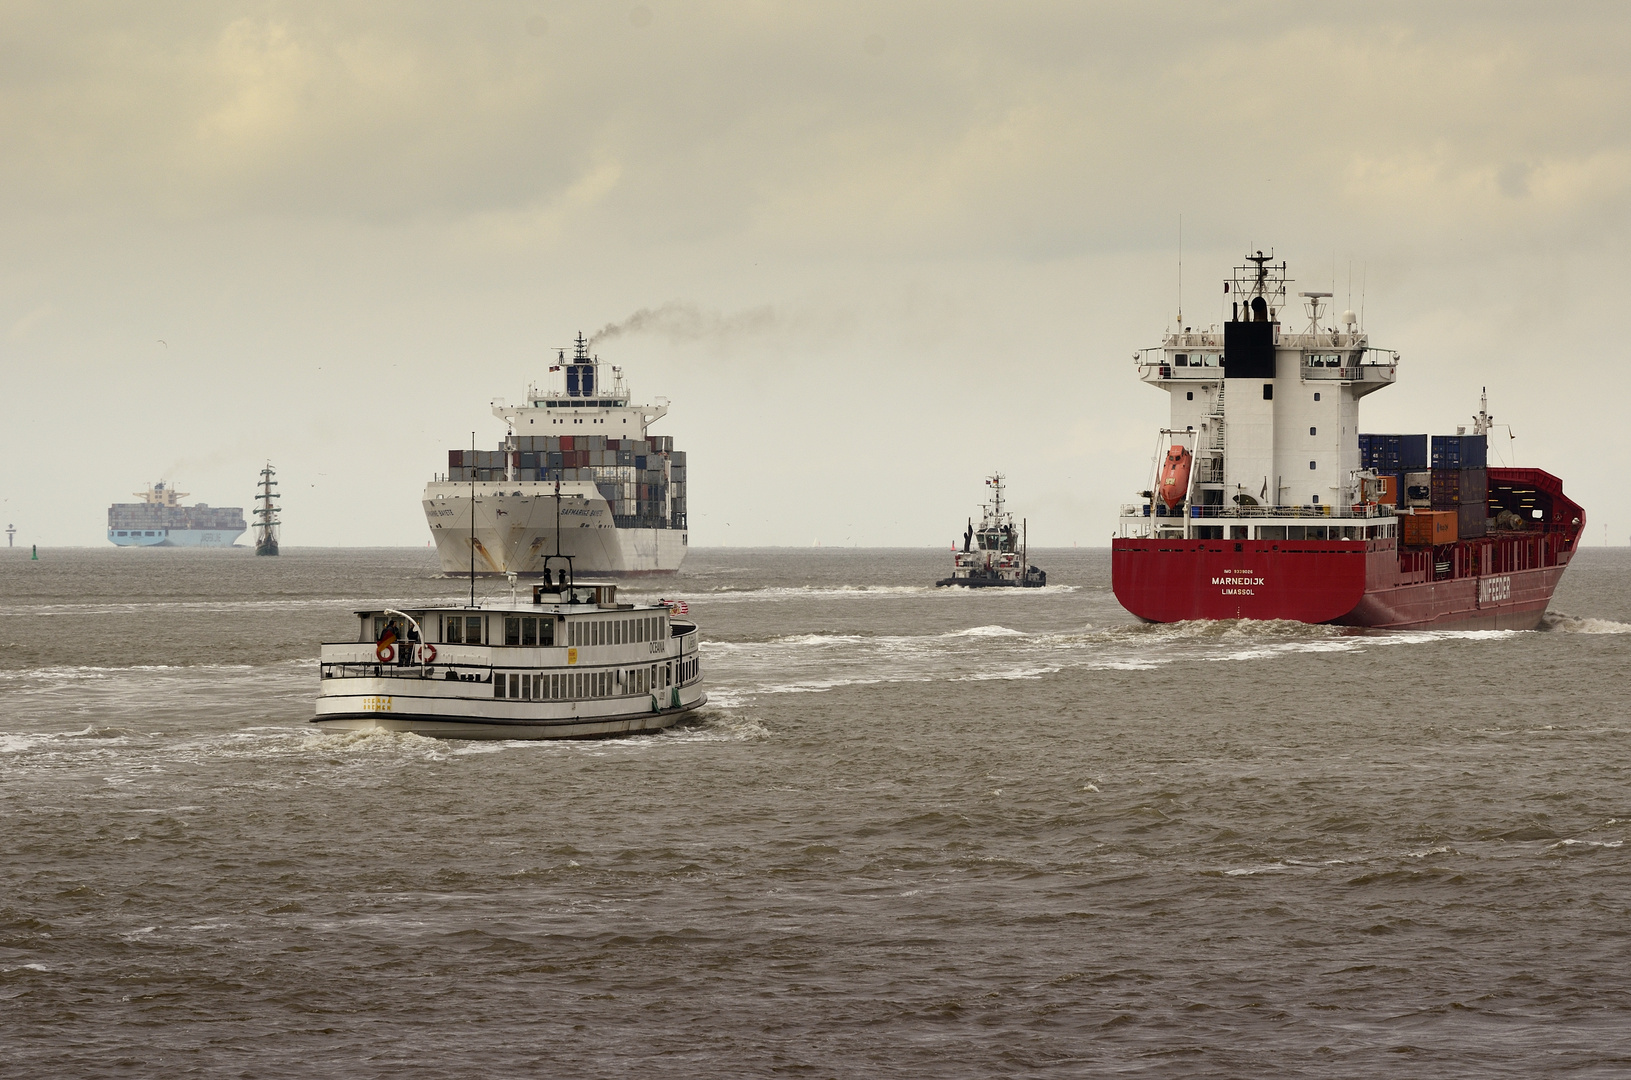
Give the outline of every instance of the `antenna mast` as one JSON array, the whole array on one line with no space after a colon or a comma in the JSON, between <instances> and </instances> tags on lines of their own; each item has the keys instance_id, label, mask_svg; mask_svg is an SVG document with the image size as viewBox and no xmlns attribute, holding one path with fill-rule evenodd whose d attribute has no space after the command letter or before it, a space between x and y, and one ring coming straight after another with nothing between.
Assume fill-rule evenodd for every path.
<instances>
[{"instance_id":1,"label":"antenna mast","mask_svg":"<svg viewBox=\"0 0 1631 1080\"><path fill-rule=\"evenodd\" d=\"M469 607L475 608L475 578L474 573L476 536L475 531L475 515L476 511L475 490L475 468L469 469L471 478L470 511L470 569L469 573L470 579ZM475 458L476 448L476 433L472 431L472 462Z\"/></svg>"}]
</instances>

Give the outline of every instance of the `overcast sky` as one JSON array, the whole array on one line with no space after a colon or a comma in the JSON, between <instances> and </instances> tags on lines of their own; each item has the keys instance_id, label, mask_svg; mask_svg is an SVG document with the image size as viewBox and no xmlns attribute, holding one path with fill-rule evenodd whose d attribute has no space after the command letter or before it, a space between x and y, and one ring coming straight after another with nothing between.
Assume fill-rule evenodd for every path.
<instances>
[{"instance_id":1,"label":"overcast sky","mask_svg":"<svg viewBox=\"0 0 1631 1080\"><path fill-rule=\"evenodd\" d=\"M1106 545L1119 505L1147 483L1167 396L1136 381L1130 360L1178 317L1182 223L1184 322L1217 322L1223 277L1254 246L1288 259L1295 289L1327 289L1362 311L1373 341L1403 353L1397 385L1363 401L1366 430L1443 432L1470 421L1481 385L1517 437L1500 455L1558 473L1592 517L1588 541L1626 543L1628 344L1613 328L1625 306L1631 174L1631 17L1622 4L683 3L9 3L0 4L0 515L26 544L104 545L107 506L163 477L210 505L249 505L260 464L272 459L283 481L287 545L425 543L420 491L454 446L495 446L503 430L487 403L541 378L554 348L648 308L659 314L597 348L625 371L636 397L674 402L656 429L690 452L693 544L949 545L983 497L982 474L1001 468L1035 545Z\"/></svg>"}]
</instances>

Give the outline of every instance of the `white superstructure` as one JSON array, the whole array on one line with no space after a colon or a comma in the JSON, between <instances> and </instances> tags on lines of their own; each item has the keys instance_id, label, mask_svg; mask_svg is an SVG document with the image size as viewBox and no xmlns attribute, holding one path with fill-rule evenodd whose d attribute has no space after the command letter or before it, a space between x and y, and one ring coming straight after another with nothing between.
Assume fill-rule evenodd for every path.
<instances>
[{"instance_id":1,"label":"white superstructure","mask_svg":"<svg viewBox=\"0 0 1631 1080\"><path fill-rule=\"evenodd\" d=\"M1300 333L1281 326L1288 302L1285 266L1258 251L1224 288L1231 296L1232 318L1222 326L1199 331L1182 325L1159 345L1134 355L1141 379L1170 393L1172 425L1160 432L1157 460L1181 447L1191 457L1173 503L1161 499L1162 485L1171 481L1171 471L1158 475L1143 503L1122 506L1121 536L1180 536L1194 539L1248 538L1247 517L1275 536L1293 520L1302 528L1307 517L1385 519L1343 523L1341 539L1394 534L1391 512L1375 506L1365 483L1376 476L1360 467L1358 399L1395 382L1398 354L1373 348L1352 311L1343 312L1339 325L1329 324L1329 292L1300 292L1308 322Z\"/></svg>"},{"instance_id":2,"label":"white superstructure","mask_svg":"<svg viewBox=\"0 0 1631 1080\"><path fill-rule=\"evenodd\" d=\"M530 385L522 405L493 402L492 413L505 422L508 431L498 451L450 451L449 472L427 484L422 501L444 572L451 574L538 574L544 559L559 552L573 557L582 574L624 575L674 572L687 550L685 454L674 450L670 437L651 435L649 427L668 413L668 403L633 404L620 369L612 366L610 386L601 377L602 366L580 334L571 360L562 355L550 369L561 381L548 389Z\"/></svg>"}]
</instances>

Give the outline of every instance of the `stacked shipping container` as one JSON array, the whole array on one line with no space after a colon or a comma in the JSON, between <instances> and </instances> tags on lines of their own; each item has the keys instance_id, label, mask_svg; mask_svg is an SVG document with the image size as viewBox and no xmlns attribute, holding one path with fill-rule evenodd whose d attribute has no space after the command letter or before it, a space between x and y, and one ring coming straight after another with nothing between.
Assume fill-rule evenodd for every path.
<instances>
[{"instance_id":1,"label":"stacked shipping container","mask_svg":"<svg viewBox=\"0 0 1631 1080\"><path fill-rule=\"evenodd\" d=\"M1433 510L1457 513L1459 539L1479 538L1485 535L1488 512L1487 457L1487 440L1484 434L1472 435L1434 436L1432 440L1431 502Z\"/></svg>"},{"instance_id":2,"label":"stacked shipping container","mask_svg":"<svg viewBox=\"0 0 1631 1080\"><path fill-rule=\"evenodd\" d=\"M1405 521L1404 540L1407 544L1444 543L1485 536L1488 516L1487 441L1484 435L1431 436L1423 435L1360 434L1359 439L1361 466L1393 478L1398 497L1396 505L1424 519L1420 522ZM1453 534L1444 540L1448 521L1453 522Z\"/></svg>"},{"instance_id":3,"label":"stacked shipping container","mask_svg":"<svg viewBox=\"0 0 1631 1080\"><path fill-rule=\"evenodd\" d=\"M511 478L521 482L593 481L611 508L617 528L685 528L687 509L686 453L674 450L671 436L653 436L646 439L622 439L604 436L510 436L498 451L449 450L448 455L448 479L457 482L502 481Z\"/></svg>"}]
</instances>

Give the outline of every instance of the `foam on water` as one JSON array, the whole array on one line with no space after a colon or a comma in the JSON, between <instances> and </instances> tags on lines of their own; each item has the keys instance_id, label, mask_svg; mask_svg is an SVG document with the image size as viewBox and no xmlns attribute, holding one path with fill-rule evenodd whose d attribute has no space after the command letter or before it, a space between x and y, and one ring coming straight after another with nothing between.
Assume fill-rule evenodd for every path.
<instances>
[{"instance_id":1,"label":"foam on water","mask_svg":"<svg viewBox=\"0 0 1631 1080\"><path fill-rule=\"evenodd\" d=\"M1548 611L1543 617L1540 629L1544 631L1585 634L1622 634L1631 633L1631 623L1599 618L1578 617L1555 611Z\"/></svg>"}]
</instances>

